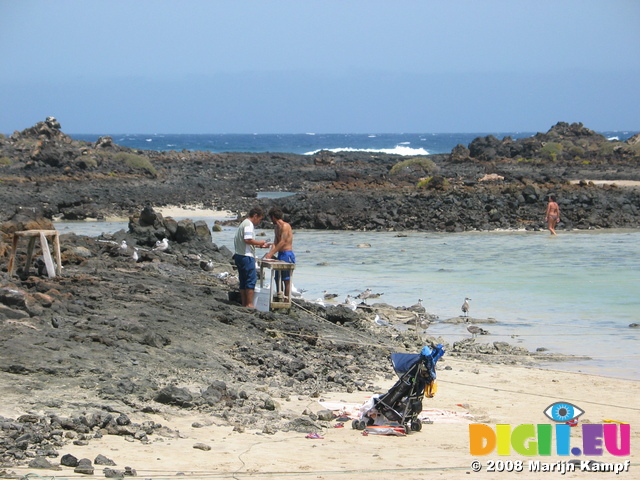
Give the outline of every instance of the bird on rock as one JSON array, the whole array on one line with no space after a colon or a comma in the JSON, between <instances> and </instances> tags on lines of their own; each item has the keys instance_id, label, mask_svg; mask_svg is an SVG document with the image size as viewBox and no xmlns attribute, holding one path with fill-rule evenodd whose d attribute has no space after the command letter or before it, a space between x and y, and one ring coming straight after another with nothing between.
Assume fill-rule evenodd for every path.
<instances>
[{"instance_id":1,"label":"bird on rock","mask_svg":"<svg viewBox=\"0 0 640 480\"><path fill-rule=\"evenodd\" d=\"M468 298L465 298L464 302L461 307L462 312L465 317L468 317L469 312L470 308L469 302L471 299L467 297Z\"/></svg>"},{"instance_id":2,"label":"bird on rock","mask_svg":"<svg viewBox=\"0 0 640 480\"><path fill-rule=\"evenodd\" d=\"M354 298L350 296L352 295L347 295L347 296L344 301L341 305L350 309L354 311L357 309L357 303Z\"/></svg>"},{"instance_id":3,"label":"bird on rock","mask_svg":"<svg viewBox=\"0 0 640 480\"><path fill-rule=\"evenodd\" d=\"M211 260L206 261L202 260L200 262L200 267L205 271L209 272L214 270L215 266L214 262Z\"/></svg>"},{"instance_id":4,"label":"bird on rock","mask_svg":"<svg viewBox=\"0 0 640 480\"><path fill-rule=\"evenodd\" d=\"M155 251L165 251L169 248L169 243L168 238L164 237L162 241L157 241L154 248L152 249Z\"/></svg>"},{"instance_id":5,"label":"bird on rock","mask_svg":"<svg viewBox=\"0 0 640 480\"><path fill-rule=\"evenodd\" d=\"M407 310L413 311L419 313L425 313L426 311L425 307L423 305L423 300L419 298L418 303L417 303L407 308Z\"/></svg>"}]
</instances>

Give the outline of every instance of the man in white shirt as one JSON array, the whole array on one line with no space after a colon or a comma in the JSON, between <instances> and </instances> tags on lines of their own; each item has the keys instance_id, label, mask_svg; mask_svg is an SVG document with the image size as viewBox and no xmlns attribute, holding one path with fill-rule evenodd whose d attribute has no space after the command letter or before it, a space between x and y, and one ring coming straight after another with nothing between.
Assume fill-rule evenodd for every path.
<instances>
[{"instance_id":1,"label":"man in white shirt","mask_svg":"<svg viewBox=\"0 0 640 480\"><path fill-rule=\"evenodd\" d=\"M260 223L264 216L263 210L259 207L254 207L249 211L248 215L238 227L234 240L234 247L235 251L233 258L238 270L240 285L240 290L241 302L244 307L254 308L253 301L254 291L257 280L257 275L255 259L255 247L267 248L271 245L264 240L255 240L255 227Z\"/></svg>"}]
</instances>

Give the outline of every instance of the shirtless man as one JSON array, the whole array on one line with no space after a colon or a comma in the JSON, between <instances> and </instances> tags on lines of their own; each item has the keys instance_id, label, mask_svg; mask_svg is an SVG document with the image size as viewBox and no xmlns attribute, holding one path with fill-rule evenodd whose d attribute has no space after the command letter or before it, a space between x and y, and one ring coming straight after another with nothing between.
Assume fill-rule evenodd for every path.
<instances>
[{"instance_id":1,"label":"shirtless man","mask_svg":"<svg viewBox=\"0 0 640 480\"><path fill-rule=\"evenodd\" d=\"M295 256L292 250L293 238L292 230L290 224L283 220L283 213L281 209L275 207L270 209L268 214L274 225L275 238L272 246L270 250L263 258L268 259L272 258L277 254L276 259L290 263L295 263ZM291 286L291 271L276 272L275 279L278 291L280 287L280 272L282 275L282 280L284 284L284 293L287 298L290 298Z\"/></svg>"},{"instance_id":2,"label":"shirtless man","mask_svg":"<svg viewBox=\"0 0 640 480\"><path fill-rule=\"evenodd\" d=\"M547 222L549 231L552 235L556 235L555 227L560 220L560 210L554 196L550 194L549 201L547 207L545 221Z\"/></svg>"}]
</instances>

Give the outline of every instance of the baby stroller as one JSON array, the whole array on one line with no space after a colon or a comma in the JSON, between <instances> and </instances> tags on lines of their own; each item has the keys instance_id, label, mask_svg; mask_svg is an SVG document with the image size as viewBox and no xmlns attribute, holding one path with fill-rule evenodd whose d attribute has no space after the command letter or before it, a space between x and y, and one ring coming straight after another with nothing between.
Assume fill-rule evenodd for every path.
<instances>
[{"instance_id":1,"label":"baby stroller","mask_svg":"<svg viewBox=\"0 0 640 480\"><path fill-rule=\"evenodd\" d=\"M412 431L421 431L422 423L418 416L422 410L422 401L426 391L428 398L433 396L436 376L435 367L437 362L445 353L442 344L438 345L432 349L426 345L419 354L391 353L391 362L399 378L395 385L384 395L375 396L362 407L359 419L353 420L352 425L354 429L363 430L368 426L379 425L390 422L404 428L405 433Z\"/></svg>"}]
</instances>

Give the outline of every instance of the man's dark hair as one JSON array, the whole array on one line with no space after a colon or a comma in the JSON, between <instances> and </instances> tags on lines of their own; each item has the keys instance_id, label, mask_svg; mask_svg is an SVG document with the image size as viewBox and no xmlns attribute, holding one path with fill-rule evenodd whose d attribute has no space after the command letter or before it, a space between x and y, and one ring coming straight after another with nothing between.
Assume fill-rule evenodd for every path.
<instances>
[{"instance_id":1,"label":"man's dark hair","mask_svg":"<svg viewBox=\"0 0 640 480\"><path fill-rule=\"evenodd\" d=\"M259 217L264 217L264 213L262 208L260 207L254 207L249 211L248 216L250 218L256 215L261 216Z\"/></svg>"},{"instance_id":2,"label":"man's dark hair","mask_svg":"<svg viewBox=\"0 0 640 480\"><path fill-rule=\"evenodd\" d=\"M270 218L274 218L277 220L283 219L283 213L281 209L277 207L274 207L269 210L268 214Z\"/></svg>"},{"instance_id":3,"label":"man's dark hair","mask_svg":"<svg viewBox=\"0 0 640 480\"><path fill-rule=\"evenodd\" d=\"M555 202L556 200L555 196L553 195L549 195L549 197L548 197L550 201Z\"/></svg>"}]
</instances>

